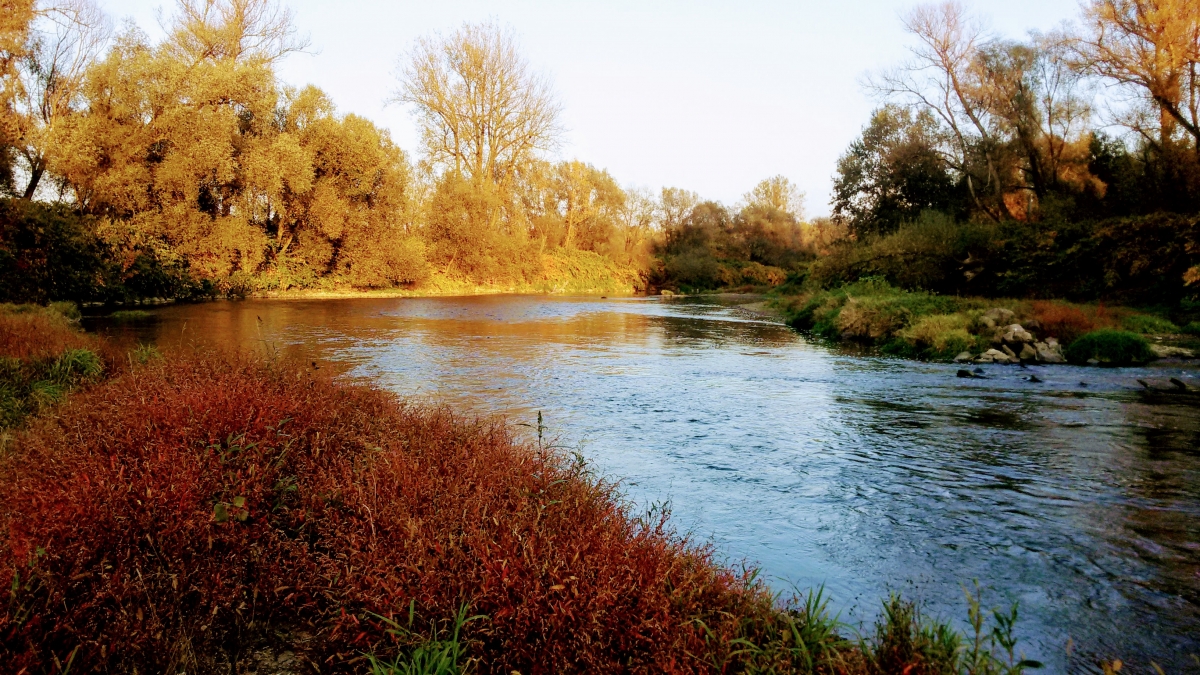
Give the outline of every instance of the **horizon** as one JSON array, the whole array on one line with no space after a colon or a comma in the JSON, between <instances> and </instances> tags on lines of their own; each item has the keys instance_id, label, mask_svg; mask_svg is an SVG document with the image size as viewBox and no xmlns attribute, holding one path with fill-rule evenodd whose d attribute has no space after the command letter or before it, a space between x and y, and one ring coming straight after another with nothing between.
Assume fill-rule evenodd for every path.
<instances>
[{"instance_id":1,"label":"horizon","mask_svg":"<svg viewBox=\"0 0 1200 675\"><path fill-rule=\"evenodd\" d=\"M733 205L762 178L786 175L805 192L808 217L827 216L836 161L862 129L879 102L861 88L862 76L901 61L908 42L899 15L917 3L906 0L867 0L852 7L767 0L728 7L715 3L662 2L650 9L627 0L606 4L602 11L580 3L568 6L531 0L487 3L476 0L456 0L425 6L372 2L332 5L306 0L286 3L293 11L298 32L311 38L310 53L290 54L277 68L282 80L295 87L313 84L330 95L341 114L356 113L387 129L412 160L420 156L418 135L409 109L385 102L396 85L395 70L417 37L453 30L464 23L491 20L512 28L532 69L549 76L563 108L564 140L551 159L577 159L608 171L622 186L654 189L673 187L694 191L703 198ZM998 37L1021 38L1030 30L1049 30L1078 14L1077 0L1013 0L1001 15L991 9L996 3L968 2L967 7L988 21ZM129 18L156 40L162 35L156 14L169 15L172 5L162 0L103 0L101 5L118 26Z\"/></svg>"}]
</instances>

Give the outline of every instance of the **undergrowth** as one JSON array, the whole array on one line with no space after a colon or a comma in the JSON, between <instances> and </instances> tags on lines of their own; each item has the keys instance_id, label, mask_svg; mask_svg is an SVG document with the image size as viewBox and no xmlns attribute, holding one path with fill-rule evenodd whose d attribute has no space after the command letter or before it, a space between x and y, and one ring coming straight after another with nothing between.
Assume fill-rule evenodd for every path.
<instances>
[{"instance_id":1,"label":"undergrowth","mask_svg":"<svg viewBox=\"0 0 1200 675\"><path fill-rule=\"evenodd\" d=\"M777 294L774 301L783 311L789 325L823 339L867 345L889 355L928 360L948 360L965 351L978 354L993 346L997 325L984 323L983 315L993 307L1012 311L1011 322L1020 324L1041 340L1054 338L1066 346L1087 334L1100 330L1116 330L1139 335L1189 332L1159 314L1120 307L1107 307L1101 303L1087 305L1056 301L995 300L975 297L956 297L898 288L879 278L865 278L829 289L805 290L800 287L787 288L788 295Z\"/></svg>"}]
</instances>

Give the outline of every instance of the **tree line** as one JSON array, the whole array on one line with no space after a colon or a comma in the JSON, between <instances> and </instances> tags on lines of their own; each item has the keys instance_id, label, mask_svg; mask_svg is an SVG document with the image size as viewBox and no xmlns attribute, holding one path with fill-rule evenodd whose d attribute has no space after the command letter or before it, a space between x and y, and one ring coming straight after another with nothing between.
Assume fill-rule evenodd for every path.
<instances>
[{"instance_id":1,"label":"tree line","mask_svg":"<svg viewBox=\"0 0 1200 675\"><path fill-rule=\"evenodd\" d=\"M1015 41L990 36L984 23L956 1L918 6L904 17L904 28L914 39L909 60L869 76L866 87L882 100L862 134L838 161L832 214L858 236L889 233L931 209L964 220L995 222L1073 221L1166 212L1193 214L1200 208L1200 5L1193 0L1088 0L1076 25Z\"/></svg>"},{"instance_id":2,"label":"tree line","mask_svg":"<svg viewBox=\"0 0 1200 675\"><path fill-rule=\"evenodd\" d=\"M415 156L398 147L387 132L361 116L339 113L330 97L316 87L290 87L276 75L279 59L308 47L287 8L272 0L179 0L157 43L134 26L116 32L93 0L4 0L0 28L0 192L7 196L3 252L16 283L52 258L75 267L106 264L97 285L180 295L182 287L227 293L337 286L376 288L454 283L521 287L548 277L548 268L590 268L645 284L711 287L733 281L778 283L819 238L802 220L802 196L786 178L764 180L734 211L682 190L664 189L660 194L622 187L609 173L584 162L548 160L562 139L561 110L550 82L524 60L512 32L492 23L474 24L419 40L406 56L391 101L413 108L422 144Z\"/></svg>"}]
</instances>

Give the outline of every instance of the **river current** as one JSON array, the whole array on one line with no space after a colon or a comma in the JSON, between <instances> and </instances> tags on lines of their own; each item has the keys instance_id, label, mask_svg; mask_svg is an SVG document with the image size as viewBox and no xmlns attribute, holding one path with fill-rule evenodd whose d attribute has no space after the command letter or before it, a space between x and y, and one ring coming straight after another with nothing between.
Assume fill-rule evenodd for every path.
<instances>
[{"instance_id":1,"label":"river current","mask_svg":"<svg viewBox=\"0 0 1200 675\"><path fill-rule=\"evenodd\" d=\"M221 302L161 307L147 321L119 324L91 321L92 327L162 344L212 344L293 353L405 396L447 403L469 414L500 414L515 424L535 425L540 410L550 437L581 452L605 476L618 481L638 508L669 504L677 527L733 565L754 564L781 593L823 585L842 621L866 632L889 591L917 600L928 615L965 624L964 588L979 582L987 608L1019 604L1019 648L1054 672L1089 672L1100 658L1121 658L1140 672L1153 660L1169 672L1200 672L1200 567L1200 404L1184 397L1147 397L1136 380L1176 377L1200 387L1200 370L1177 363L1137 369L987 366L986 379L957 379L955 366L851 355L806 339L778 322L741 309L730 299L483 297Z\"/></svg>"}]
</instances>

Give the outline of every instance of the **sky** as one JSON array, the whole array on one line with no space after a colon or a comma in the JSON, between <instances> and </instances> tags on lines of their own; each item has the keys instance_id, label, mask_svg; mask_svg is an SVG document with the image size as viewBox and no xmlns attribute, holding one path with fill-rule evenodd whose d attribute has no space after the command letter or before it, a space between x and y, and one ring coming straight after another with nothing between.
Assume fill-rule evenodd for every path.
<instances>
[{"instance_id":1,"label":"sky","mask_svg":"<svg viewBox=\"0 0 1200 675\"><path fill-rule=\"evenodd\" d=\"M418 37L453 30L465 22L493 21L513 28L532 68L549 76L563 106L564 141L550 158L581 160L609 171L623 186L645 188L678 187L733 205L761 179L786 175L806 193L808 216L827 215L836 160L861 131L877 101L861 85L865 75L903 60L910 42L899 17L916 3L910 0L502 0L291 0L298 30L310 38L312 54L292 54L279 66L282 79L292 85L314 84L330 94L341 113L357 113L390 130L394 139L414 157L421 151L411 111L388 102L401 59ZM995 35L1019 39L1031 29L1048 30L1078 16L1079 0L967 0L966 5L989 22ZM154 38L161 35L158 17L174 8L172 0L99 0L114 20L131 19Z\"/></svg>"}]
</instances>

